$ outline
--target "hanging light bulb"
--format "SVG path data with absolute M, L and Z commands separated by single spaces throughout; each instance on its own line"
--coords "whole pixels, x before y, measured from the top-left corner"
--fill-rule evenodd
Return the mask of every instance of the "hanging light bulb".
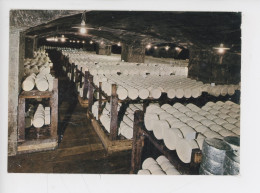
M 55 42 L 58 42 L 58 38 L 56 36 L 54 39 Z
M 150 44 L 146 45 L 146 48 L 149 49 L 151 48 L 151 44 L 149 43 Z
M 105 44 L 103 43 L 105 42 L 101 41 L 101 45 Z
M 73 40 L 73 43 L 75 43 L 75 40 Z
M 156 46 L 154 46 L 155 51 L 158 47 Z
M 80 43 L 79 39 L 78 41 L 77 39 L 77 43 Z
M 83 39 L 82 43 L 85 44 L 85 41 Z
M 65 42 L 66 40 L 64 36 L 65 35 L 62 35 L 61 40 L 61 42 Z
M 118 41 L 117 46 L 120 47 L 121 45 L 120 41 L 119 43 Z
M 224 54 L 226 50 L 230 50 L 230 48 L 228 48 L 224 47 L 224 45 L 222 42 L 219 47 L 213 47 L 213 49 L 216 49 L 219 54 Z
M 93 44 L 93 41 L 91 39 L 90 44 Z
M 82 34 L 86 34 L 87 33 L 87 29 L 85 27 L 81 27 L 80 30 L 81 35 Z
M 167 47 L 166 45 L 165 50 L 168 51 L 170 47 L 168 45 Z

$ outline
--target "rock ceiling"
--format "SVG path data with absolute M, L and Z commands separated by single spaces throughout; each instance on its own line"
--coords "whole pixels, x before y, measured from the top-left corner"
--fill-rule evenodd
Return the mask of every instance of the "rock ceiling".
M 233 12 L 165 12 L 133 11 L 86 11 L 86 25 L 91 28 L 85 36 L 82 36 L 77 29 L 72 27 L 80 24 L 83 11 L 47 11 L 19 10 L 11 12 L 10 22 L 11 26 L 23 25 L 27 27 L 26 35 L 35 36 L 40 38 L 44 38 L 63 34 L 70 38 L 92 39 L 98 41 L 103 41 L 111 43 L 123 42 L 148 44 L 149 43 L 155 44 L 172 43 L 180 46 L 189 47 L 194 46 L 206 49 L 223 43 L 231 47 L 235 45 L 240 47 L 241 41 L 241 13 Z

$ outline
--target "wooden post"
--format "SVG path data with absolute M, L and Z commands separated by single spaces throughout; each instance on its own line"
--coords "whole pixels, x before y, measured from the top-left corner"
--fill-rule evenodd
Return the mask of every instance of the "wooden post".
M 198 173 L 200 164 L 202 159 L 202 153 L 200 149 L 193 149 L 192 151 L 191 160 L 190 167 L 193 173 Z
M 53 91 L 52 91 L 53 93 L 51 99 L 50 97 L 51 114 L 51 138 L 56 139 L 57 139 L 58 120 L 58 79 L 54 79 L 53 84 Z
M 82 71 L 82 66 L 80 70 L 79 80 L 80 84 L 80 88 L 82 88 L 82 79 L 83 75 L 82 77 L 83 72 Z
M 87 97 L 88 89 L 88 84 L 89 72 L 87 71 L 85 71 L 84 80 L 83 95 L 83 96 L 84 101 Z
M 141 165 L 142 151 L 144 143 L 144 137 L 142 134 L 142 129 L 144 122 L 144 112 L 139 110 L 137 111 L 135 111 L 134 116 L 133 137 L 132 153 L 131 160 L 131 167 L 130 174 L 136 174 L 139 169 L 141 169 Z
M 75 85 L 78 81 L 78 67 L 79 66 L 75 65 Z
M 102 82 L 99 82 L 99 91 L 98 89 L 99 93 L 98 97 L 99 95 L 98 109 L 98 118 L 99 120 L 102 112 L 102 96 L 101 92 L 102 88 Z
M 117 139 L 118 131 L 118 114 L 117 110 L 118 106 L 118 97 L 116 91 L 117 93 L 117 88 L 116 84 L 113 84 L 112 87 L 112 91 L 110 103 L 111 105 L 111 112 L 110 110 L 111 115 L 110 130 L 110 140 L 115 140 Z
M 75 67 L 75 65 L 76 64 L 72 63 L 71 68 L 71 80 L 73 83 L 74 79 L 74 75 L 75 69 L 74 71 Z
M 25 98 L 19 98 L 18 103 L 18 142 L 21 142 L 25 140 Z
M 93 103 L 94 88 L 93 87 L 93 76 L 91 75 L 89 75 L 88 88 L 88 110 L 91 111 Z

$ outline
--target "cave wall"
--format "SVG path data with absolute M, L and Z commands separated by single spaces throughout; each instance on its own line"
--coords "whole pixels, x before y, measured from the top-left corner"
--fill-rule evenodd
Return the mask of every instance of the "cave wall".
M 189 67 L 189 77 L 194 79 L 199 80 L 206 83 L 227 84 L 238 84 L 241 79 L 241 54 L 237 53 L 230 52 L 228 51 L 222 55 L 218 54 L 215 50 L 190 50 Z
M 138 44 L 123 44 L 122 47 L 121 56 L 121 60 L 124 60 L 126 62 L 131 62 L 144 63 L 145 59 L 145 49 L 144 45 Z
M 52 10 L 11 10 L 10 13 L 9 43 L 9 79 L 8 83 L 9 87 L 8 94 L 8 155 L 15 155 L 17 152 L 17 115 L 18 99 L 19 93 L 21 89 L 21 82 L 23 77 L 24 67 L 23 63 L 25 56 L 25 38 L 26 32 L 29 28 L 58 18 L 64 16 L 75 14 L 81 11 L 74 11 L 62 10 L 58 11 Z M 38 46 L 35 41 L 33 47 Z

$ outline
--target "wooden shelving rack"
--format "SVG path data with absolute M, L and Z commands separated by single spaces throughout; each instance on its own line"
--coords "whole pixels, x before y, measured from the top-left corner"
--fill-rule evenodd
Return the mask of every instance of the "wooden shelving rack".
M 22 91 L 18 99 L 18 135 L 17 142 L 18 140 L 18 145 L 17 149 L 18 153 L 24 153 L 40 151 L 47 150 L 55 149 L 57 147 L 58 135 L 57 137 L 58 123 L 58 79 L 54 79 L 53 86 L 53 90 L 51 91 L 40 91 L 36 90 L 28 91 Z M 50 137 L 46 139 L 40 139 L 26 140 L 25 137 L 25 109 L 26 99 L 43 99 L 45 98 L 49 98 L 49 104 L 51 108 L 51 123 L 49 127 L 50 131 Z

